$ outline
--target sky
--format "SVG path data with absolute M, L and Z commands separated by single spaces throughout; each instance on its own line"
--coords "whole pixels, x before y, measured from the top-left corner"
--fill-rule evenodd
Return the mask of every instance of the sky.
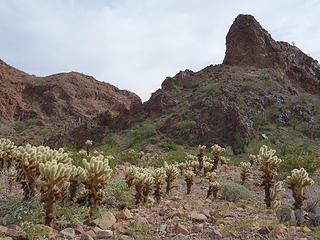
M 319 24 L 320 0 L 226 0 L 222 1 L 214 0 L 1 0 L 0 11 L 0 59 L 13 66 L 30 74 L 45 76 L 61 72 L 68 72 L 75 71 L 93 76 L 98 80 L 108 82 L 119 88 L 132 91 L 139 95 L 143 101 L 148 100 L 152 92 L 156 91 L 167 76 L 173 76 L 181 70 L 189 69 L 193 71 L 198 71 L 211 64 L 219 64 L 223 61 L 225 50 L 225 37 L 233 21 L 238 14 L 252 14 L 271 35 L 276 40 L 292 42 L 303 51 L 319 61 L 320 57 L 320 29 Z

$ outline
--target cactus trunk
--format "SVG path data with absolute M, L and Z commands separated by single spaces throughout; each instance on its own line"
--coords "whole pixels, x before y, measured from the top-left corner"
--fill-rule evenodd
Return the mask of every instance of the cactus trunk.
M 204 154 L 203 153 L 199 153 L 201 154 L 198 154 L 199 168 L 199 172 L 201 172 L 203 167 L 203 158 Z
M 76 181 L 70 181 L 70 200 L 73 201 L 73 200 L 76 195 L 77 188 L 78 186 L 78 182 Z
M 135 198 L 136 200 L 136 204 L 139 204 L 141 202 L 142 194 L 142 189 L 140 185 L 137 185 L 135 186 L 136 190 Z
M 158 203 L 160 201 L 161 195 L 161 185 L 160 184 L 156 184 L 155 189 L 154 195 Z
M 190 194 L 192 185 L 193 183 L 194 182 L 190 180 L 186 180 L 187 184 L 187 194 Z
M 210 185 L 207 193 L 207 198 L 209 198 L 211 196 L 212 192 L 212 187 Z
M 54 218 L 53 213 L 55 198 L 54 193 L 52 189 L 49 189 L 46 195 L 47 195 L 46 197 L 45 210 L 46 214 L 45 219 L 45 224 L 52 227 L 53 224 L 52 221 Z
M 219 161 L 219 156 L 215 156 L 214 159 L 213 165 L 211 169 L 211 173 L 212 172 L 217 169 Z

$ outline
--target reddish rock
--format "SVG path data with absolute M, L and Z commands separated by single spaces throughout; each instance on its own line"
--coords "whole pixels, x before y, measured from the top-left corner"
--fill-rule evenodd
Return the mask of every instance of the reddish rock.
M 257 22 L 253 16 L 240 14 L 234 21 L 226 37 L 226 54 L 223 62 L 224 64 L 241 66 L 254 66 L 260 68 L 272 68 L 277 69 L 284 74 L 285 80 L 290 83 L 295 87 L 301 88 L 311 93 L 316 93 L 319 89 L 320 85 L 319 81 L 320 77 L 320 66 L 317 61 L 305 54 L 297 47 L 288 43 L 274 40 L 268 32 Z
M 188 235 L 189 233 L 188 229 L 183 225 L 179 223 L 176 224 L 174 229 L 176 234 L 179 234 Z

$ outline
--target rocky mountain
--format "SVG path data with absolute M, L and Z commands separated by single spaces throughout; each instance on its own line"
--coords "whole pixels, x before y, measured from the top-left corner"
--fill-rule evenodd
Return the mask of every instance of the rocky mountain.
M 160 89 L 153 93 L 150 99 L 142 104 L 137 96 L 126 91 L 121 91 L 105 83 L 99 83 L 92 78 L 76 73 L 60 74 L 42 78 L 37 78 L 17 72 L 21 79 L 30 79 L 31 85 L 19 83 L 14 89 L 21 92 L 20 97 L 29 96 L 26 101 L 25 114 L 15 110 L 19 116 L 38 116 L 31 110 L 33 105 L 38 106 L 40 116 L 60 116 L 62 112 L 75 122 L 75 116 L 81 116 L 85 121 L 53 135 L 47 142 L 51 146 L 56 147 L 67 144 L 75 144 L 79 146 L 88 138 L 100 144 L 106 138 L 114 138 L 121 142 L 123 148 L 131 146 L 144 148 L 151 144 L 152 149 L 166 142 L 191 145 L 202 144 L 210 145 L 217 143 L 223 146 L 231 146 L 235 153 L 241 153 L 250 142 L 258 137 L 276 143 L 296 143 L 298 139 L 303 144 L 312 146 L 320 136 L 320 66 L 317 61 L 302 52 L 299 48 L 288 43 L 275 41 L 267 31 L 250 15 L 239 15 L 233 23 L 226 37 L 226 53 L 223 63 L 215 66 L 211 65 L 198 72 L 189 70 L 181 71 L 173 77 L 167 77 L 162 84 Z
M 320 137 L 320 66 L 317 61 L 306 55 L 296 47 L 284 42 L 276 42 L 267 31 L 250 15 L 239 15 L 231 26 L 226 39 L 226 54 L 222 65 L 209 66 L 198 72 L 187 70 L 179 72 L 176 76 L 166 78 L 160 89 L 155 92 L 147 102 L 131 111 L 123 111 L 114 121 L 101 115 L 99 122 L 101 126 L 105 126 L 109 129 L 115 126 L 120 129 L 132 127 L 140 115 L 140 122 L 149 119 L 161 137 L 160 141 L 172 140 L 176 142 L 188 143 L 194 145 L 199 143 L 209 145 L 216 143 L 225 146 L 230 144 L 235 153 L 240 153 L 249 142 L 259 134 L 275 142 L 280 141 L 286 142 L 295 141 L 295 137 L 288 137 L 293 135 L 300 139 L 307 138 L 305 142 L 312 141 Z
M 89 76 L 75 72 L 55 74 L 47 77 L 37 77 L 18 70 L 0 60 L 0 115 L 1 123 L 0 125 L 1 135 L 10 137 L 21 143 L 21 139 L 30 142 L 40 143 L 47 138 L 85 123 L 89 123 L 99 114 L 107 112 L 112 116 L 116 116 L 124 109 L 129 110 L 133 104 L 141 104 L 140 98 L 135 94 L 124 90 L 120 90 L 108 83 L 100 82 Z

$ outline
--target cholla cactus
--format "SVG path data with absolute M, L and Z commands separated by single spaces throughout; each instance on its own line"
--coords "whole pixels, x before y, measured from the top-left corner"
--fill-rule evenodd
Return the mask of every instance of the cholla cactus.
M 77 190 L 79 183 L 80 178 L 84 173 L 84 169 L 81 167 L 77 167 L 72 165 L 71 169 L 72 168 L 69 181 L 70 181 L 70 185 L 69 189 L 70 195 L 70 200 L 73 201 L 73 200 L 76 195 Z
M 163 184 L 163 178 L 164 178 L 166 173 L 164 169 L 162 168 L 158 168 L 154 170 L 153 169 L 152 175 L 154 179 L 154 183 L 155 187 L 154 195 L 157 201 L 159 202 L 161 197 L 161 187 Z
M 129 190 L 133 184 L 135 174 L 136 170 L 135 167 L 131 166 L 130 166 L 126 168 L 124 172 L 125 174 L 125 182 L 127 183 Z
M 83 158 L 83 164 L 84 170 L 80 178 L 82 183 L 84 184 L 88 191 L 88 201 L 91 207 L 91 216 L 93 211 L 97 209 L 98 203 L 101 199 L 102 190 L 104 189 L 109 178 L 111 177 L 112 169 L 110 168 L 108 159 L 101 155 L 97 157 L 91 157 L 89 161 Z
M 199 172 L 201 172 L 203 167 L 203 164 L 204 152 L 206 148 L 206 146 L 204 145 L 199 145 L 198 148 L 198 153 L 199 151 L 198 155 L 199 167 Z
M 90 149 L 93 143 L 91 140 L 86 140 L 85 144 L 86 146 L 87 155 L 88 157 L 90 153 Z
M 191 166 L 193 170 L 194 174 L 198 175 L 200 170 L 199 169 L 200 165 L 199 167 L 199 162 L 197 161 L 192 161 L 191 164 Z
M 210 182 L 209 185 L 209 189 L 210 187 L 213 198 L 217 198 L 217 194 L 220 188 L 220 184 L 218 182 L 214 181 L 215 182 Z M 210 197 L 211 193 L 210 195 L 207 197 Z
M 226 165 L 230 160 L 231 159 L 221 156 L 220 159 L 221 166 Z
M 194 177 L 195 175 L 193 171 L 189 170 L 187 170 L 186 172 L 185 170 L 184 176 L 187 186 L 187 194 L 190 194 L 192 185 L 193 185 Z
M 279 194 L 284 191 L 283 184 L 283 182 L 281 181 L 275 184 L 273 189 L 270 189 L 270 193 L 271 207 L 273 210 L 277 210 L 281 205 L 281 203 L 280 199 Z
M 245 179 L 246 181 L 249 177 L 251 173 L 251 170 L 250 163 L 246 162 L 241 162 L 240 164 L 241 170 L 241 174 L 240 172 L 241 178 L 241 183 L 242 185 L 245 183 Z
M 56 197 L 60 190 L 65 185 L 66 185 L 69 179 L 72 169 L 70 166 L 62 163 L 58 163 L 55 161 L 48 162 L 39 164 L 39 168 L 40 172 L 44 179 L 45 180 L 41 183 L 42 189 L 46 192 L 45 201 L 45 209 L 46 213 L 45 224 L 48 225 L 52 225 L 52 221 L 54 218 L 53 214 L 54 204 L 56 200 Z
M 257 162 L 257 156 L 255 155 L 250 154 L 249 156 L 251 167 Z
M 151 171 L 147 171 L 145 174 L 145 176 L 143 182 L 143 199 L 144 203 L 146 203 L 148 199 L 149 193 L 151 192 L 152 186 L 154 182 L 154 179 L 151 173 Z
M 310 178 L 309 178 L 308 174 L 304 168 L 300 168 L 302 169 L 296 169 L 292 170 L 291 175 L 286 178 L 285 182 L 289 187 L 289 189 L 291 189 L 293 197 L 295 201 L 294 205 L 295 209 L 301 209 L 303 204 L 303 201 L 307 199 L 306 198 L 304 191 L 304 187 L 313 185 L 314 181 Z
M 209 171 L 210 173 L 210 171 L 212 168 L 213 164 L 210 162 L 213 161 L 205 156 L 204 159 L 203 168 L 204 176 L 206 176 Z
M 173 165 L 168 165 L 165 161 L 164 163 L 164 169 L 166 173 L 166 184 L 167 182 L 166 191 L 167 193 L 171 192 L 171 191 L 173 187 L 172 185 L 178 174 L 178 169 Z
M 225 148 L 220 147 L 220 146 L 216 144 L 211 147 L 212 151 L 213 152 L 211 152 L 214 157 L 214 161 L 211 171 L 215 171 L 213 170 L 217 169 L 219 161 L 220 161 L 220 154 L 225 151 Z
M 135 168 L 135 173 L 133 183 L 135 187 L 136 192 L 135 196 L 136 202 L 136 204 L 139 204 L 141 202 L 143 195 L 143 187 L 145 176 L 145 174 L 144 173 L 139 171 L 136 169 Z
M 21 183 L 24 191 L 24 199 L 26 200 L 32 198 L 34 195 L 36 186 L 36 182 L 40 174 L 39 169 L 39 164 L 54 161 L 58 163 L 66 164 L 70 164 L 72 160 L 66 152 L 61 148 L 58 150 L 54 150 L 47 147 L 41 146 L 35 147 L 28 144 L 24 147 L 19 147 L 16 149 L 14 154 L 15 158 L 18 162 L 18 168 L 19 170 L 17 178 Z
M 209 182 L 209 186 L 207 194 L 207 198 L 209 198 L 212 194 L 214 189 L 212 187 L 212 183 L 213 183 L 216 176 L 217 175 L 216 172 L 209 172 L 206 174 L 206 178 Z
M 177 167 L 180 171 L 180 175 L 183 175 L 184 169 L 185 171 L 188 167 L 187 168 L 187 163 L 179 163 L 175 165 L 177 166 Z
M 0 170 L 4 168 L 4 164 L 6 160 L 7 162 L 7 168 L 9 169 L 13 160 L 14 156 L 14 152 L 16 148 L 15 144 L 8 139 L 2 138 L 0 138 Z
M 282 160 L 275 156 L 276 151 L 271 149 L 269 150 L 267 146 L 263 145 L 260 149 L 258 157 L 258 160 L 260 164 L 258 170 L 263 172 L 262 178 L 264 179 L 261 185 L 262 186 L 264 186 L 265 192 L 265 202 L 267 206 L 267 208 L 271 208 L 270 190 L 271 188 L 274 184 L 274 177 L 279 166 L 282 161 Z

